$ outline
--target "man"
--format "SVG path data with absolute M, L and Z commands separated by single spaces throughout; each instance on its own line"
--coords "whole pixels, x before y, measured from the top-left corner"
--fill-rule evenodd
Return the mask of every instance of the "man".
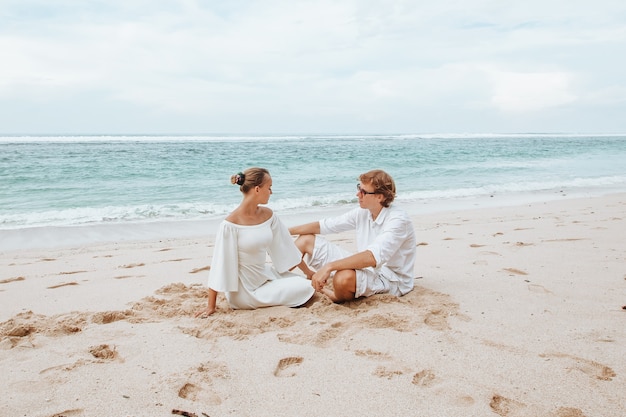
M 326 295 L 334 302 L 338 303 L 379 293 L 388 293 L 400 296 L 412 291 L 414 283 L 414 265 L 416 253 L 416 239 L 412 223 L 404 211 L 391 205 L 396 195 L 395 183 L 390 175 L 381 170 L 373 170 L 360 175 L 356 193 L 360 207 L 339 216 L 290 228 L 290 233 L 297 236 L 296 245 L 307 259 L 309 266 L 317 271 L 306 274 L 311 278 L 313 287 Z M 353 254 L 317 235 L 342 232 L 356 229 L 357 254 Z M 333 290 L 324 287 L 333 273 Z

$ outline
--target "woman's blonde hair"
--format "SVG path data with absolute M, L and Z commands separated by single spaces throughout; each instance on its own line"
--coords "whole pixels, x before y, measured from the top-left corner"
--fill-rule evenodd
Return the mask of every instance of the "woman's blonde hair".
M 257 186 L 261 186 L 267 179 L 270 174 L 268 170 L 264 168 L 252 167 L 231 176 L 231 183 L 235 184 L 240 186 L 240 192 L 246 193 Z
M 384 195 L 384 199 L 381 204 L 385 207 L 389 207 L 395 198 L 396 194 L 396 187 L 393 179 L 389 174 L 382 170 L 372 170 L 360 175 L 359 179 L 362 183 L 374 186 L 374 192 Z

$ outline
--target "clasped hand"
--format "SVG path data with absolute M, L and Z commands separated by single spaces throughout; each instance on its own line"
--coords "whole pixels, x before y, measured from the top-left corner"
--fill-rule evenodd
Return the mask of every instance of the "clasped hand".
M 311 281 L 312 279 L 312 285 L 316 291 L 321 291 L 326 284 L 331 274 L 332 270 L 328 266 L 324 266 L 312 275 Z

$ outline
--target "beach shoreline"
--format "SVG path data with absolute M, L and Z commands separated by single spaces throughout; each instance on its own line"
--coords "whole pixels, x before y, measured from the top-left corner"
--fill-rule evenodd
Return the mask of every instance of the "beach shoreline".
M 401 298 L 381 295 L 336 306 L 320 295 L 301 309 L 271 308 L 252 311 L 231 311 L 222 296 L 218 300 L 218 312 L 209 319 L 194 319 L 192 314 L 204 305 L 213 238 L 204 228 L 195 235 L 155 237 L 72 245 L 69 239 L 47 247 L 3 249 L 0 264 L 0 367 L 2 374 L 0 408 L 1 415 L 57 416 L 168 415 L 175 409 L 202 415 L 250 415 L 259 416 L 336 414 L 338 402 L 344 401 L 343 416 L 398 415 L 409 409 L 422 416 L 455 416 L 478 415 L 568 417 L 625 415 L 626 362 L 622 356 L 626 338 L 626 267 L 626 193 L 577 198 L 563 196 L 515 205 L 504 204 L 496 197 L 460 209 L 433 210 L 420 206 L 410 208 L 418 241 L 415 290 Z M 353 249 L 353 234 L 331 235 L 336 243 Z M 288 225 L 320 213 L 281 215 Z M 49 239 L 54 244 L 58 230 L 52 231 Z

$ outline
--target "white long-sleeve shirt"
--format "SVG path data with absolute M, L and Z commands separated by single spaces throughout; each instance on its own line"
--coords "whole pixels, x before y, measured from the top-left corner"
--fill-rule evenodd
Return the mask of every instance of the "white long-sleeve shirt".
M 405 211 L 392 205 L 388 209 L 384 207 L 374 221 L 370 211 L 359 207 L 339 216 L 324 219 L 320 221 L 320 234 L 338 233 L 350 230 L 355 230 L 357 247 L 358 252 L 369 250 L 373 255 L 376 261 L 376 269 L 384 277 L 390 281 L 398 281 L 399 289 L 402 294 L 406 294 L 413 289 L 414 281 L 414 269 L 416 253 L 416 238 L 412 222 Z

